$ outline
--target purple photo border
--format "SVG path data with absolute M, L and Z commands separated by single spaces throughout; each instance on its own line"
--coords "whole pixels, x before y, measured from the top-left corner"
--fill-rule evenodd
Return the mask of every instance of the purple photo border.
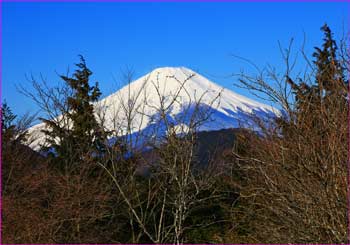
M 0 135 L 0 244 L 2 244 L 2 216 L 3 218 L 2 211 L 2 102 L 3 104 L 2 95 L 2 49 L 2 22 L 3 18 L 2 13 L 2 9 L 3 5 L 2 0 L 0 0 L 0 106 L 1 104 L 0 111 L 0 122 L 1 126 Z
M 350 2 L 350 0 L 0 0 L 0 2 L 25 2 L 29 3 L 34 2 L 316 2 Z
M 3 2 L 21 2 L 25 3 L 36 2 L 345 2 L 349 3 L 348 10 L 350 13 L 350 4 L 350 0 L 248 0 L 244 1 L 236 0 L 99 0 L 35 0 L 0 0 L 0 106 L 1 104 L 0 113 L 0 125 L 2 121 L 2 110 L 1 112 L 2 104 L 2 50 L 2 23 L 3 19 L 2 12 Z M 350 244 L 350 103 L 348 103 L 348 138 L 347 173 L 347 202 L 348 206 L 347 219 L 347 244 Z M 2 130 L 0 130 L 0 244 L 4 244 L 2 242 Z M 348 83 L 348 95 L 350 95 L 350 83 Z M 350 24 L 350 14 L 348 16 L 348 24 Z M 348 73 L 348 81 L 350 81 L 350 73 Z M 36 244 L 39 245 L 51 245 L 49 244 Z M 350 50 L 348 50 L 349 56 L 350 58 Z M 84 245 L 92 245 L 90 244 L 81 244 Z M 278 245 L 285 245 L 283 244 L 275 244 Z M 350 62 L 349 64 L 349 71 L 350 69 Z M 318 244 L 321 245 L 327 245 L 325 244 Z M 196 245 L 202 245 L 201 243 Z
M 348 134 L 347 136 L 348 142 L 347 169 L 347 203 L 348 207 L 347 212 L 347 243 L 350 244 L 350 103 L 348 102 L 348 127 Z M 350 82 L 348 84 L 348 99 L 350 96 Z M 348 11 L 350 11 L 350 5 L 348 0 L 347 12 Z M 348 14 L 348 18 L 347 23 L 350 24 L 350 14 Z M 348 64 L 348 72 L 349 70 L 350 72 L 350 61 Z M 348 73 L 348 81 L 350 81 L 350 77 L 349 71 Z M 350 49 L 348 49 L 349 55 L 348 57 L 350 57 Z

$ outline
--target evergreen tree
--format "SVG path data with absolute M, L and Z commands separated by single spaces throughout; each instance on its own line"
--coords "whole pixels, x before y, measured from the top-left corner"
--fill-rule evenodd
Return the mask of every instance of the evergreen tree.
M 31 122 L 31 118 L 28 117 L 28 115 L 23 116 L 20 120 L 16 120 L 18 116 L 14 114 L 11 109 L 6 102 L 4 102 L 1 107 L 1 117 L 2 139 L 2 144 L 3 146 L 12 144 L 24 142 L 26 137 L 27 132 L 26 129 L 30 122 Z
M 321 29 L 324 33 L 324 42 L 321 49 L 317 47 L 315 47 L 316 50 L 313 55 L 316 59 L 314 63 L 317 69 L 316 80 L 317 87 L 316 88 L 318 93 L 320 97 L 324 97 L 336 92 L 337 88 L 343 84 L 344 84 L 344 70 L 339 61 L 336 54 L 337 48 L 336 42 L 333 38 L 333 34 L 326 23 Z
M 69 110 L 62 116 L 67 118 L 69 122 L 69 128 L 60 125 L 57 121 L 42 119 L 48 125 L 48 130 L 43 131 L 48 137 L 49 149 L 53 149 L 57 159 L 65 162 L 69 161 L 68 165 L 77 163 L 82 161 L 82 156 L 85 155 L 95 156 L 101 153 L 104 143 L 102 131 L 94 115 L 94 108 L 92 103 L 97 101 L 101 94 L 97 83 L 93 86 L 89 86 L 89 79 L 92 73 L 87 67 L 84 57 L 80 56 L 80 63 L 75 65 L 80 69 L 76 70 L 72 77 L 60 76 L 69 86 L 73 91 L 72 96 L 67 97 L 67 102 Z
M 11 109 L 6 102 L 4 102 L 1 109 L 1 119 L 2 133 L 3 141 L 5 141 L 9 140 L 13 138 L 15 134 L 15 128 L 14 120 L 15 120 L 17 116 L 13 114 Z
M 337 57 L 337 47 L 336 42 L 333 38 L 333 34 L 326 23 L 321 29 L 324 33 L 324 36 L 322 48 L 315 47 L 315 51 L 313 54 L 316 73 L 315 78 L 315 82 L 313 85 L 309 85 L 305 82 L 301 81 L 297 84 L 289 76 L 286 81 L 290 84 L 295 95 L 297 113 L 299 116 L 306 115 L 319 108 L 325 112 L 332 110 L 336 107 L 343 110 L 347 103 L 346 97 L 347 95 L 347 82 L 345 79 L 344 71 L 345 71 Z M 318 126 L 315 123 L 314 126 Z

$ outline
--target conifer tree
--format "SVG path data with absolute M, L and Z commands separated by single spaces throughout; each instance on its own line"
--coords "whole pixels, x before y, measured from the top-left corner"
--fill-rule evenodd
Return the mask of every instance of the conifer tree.
M 97 81 L 94 86 L 90 86 L 89 79 L 92 73 L 88 68 L 84 59 L 81 55 L 80 58 L 80 63 L 75 65 L 79 68 L 75 72 L 72 77 L 64 76 L 60 76 L 73 91 L 72 96 L 67 97 L 67 102 L 69 110 L 63 116 L 67 118 L 69 122 L 69 126 L 68 128 L 61 125 L 55 121 L 51 120 L 41 119 L 47 124 L 48 129 L 44 131 L 48 137 L 49 149 L 54 149 L 54 154 L 59 160 L 63 160 L 65 162 L 69 161 L 68 165 L 80 162 L 83 154 L 87 154 L 91 156 L 97 156 L 103 149 L 103 137 L 98 123 L 94 115 L 94 108 L 92 103 L 97 101 L 101 94 Z
M 4 102 L 1 109 L 1 115 L 2 137 L 2 141 L 3 143 L 12 140 L 15 134 L 15 127 L 14 120 L 15 120 L 17 116 L 13 114 L 11 109 L 6 102 Z
M 295 94 L 297 114 L 300 116 L 306 115 L 319 108 L 324 112 L 332 110 L 336 107 L 343 110 L 347 103 L 346 99 L 347 91 L 347 81 L 345 80 L 344 69 L 337 57 L 337 45 L 330 28 L 325 24 L 321 29 L 324 33 L 324 42 L 321 48 L 315 46 L 315 52 L 313 53 L 315 68 L 315 82 L 313 85 L 309 85 L 305 82 L 302 81 L 298 84 L 294 82 L 291 78 L 287 77 L 287 81 L 291 86 Z M 314 121 L 314 126 L 317 126 Z
M 314 55 L 316 59 L 314 63 L 315 63 L 317 69 L 316 80 L 316 85 L 314 89 L 318 96 L 323 111 L 327 112 L 331 112 L 336 108 L 339 110 L 344 110 L 347 105 L 347 86 L 348 82 L 345 77 L 345 70 L 337 56 L 337 46 L 336 42 L 333 38 L 333 35 L 330 29 L 326 24 L 321 28 L 323 31 L 325 36 L 322 50 L 320 48 L 316 48 Z
M 1 117 L 2 139 L 2 146 L 13 144 L 21 143 L 25 141 L 27 134 L 27 127 L 29 126 L 32 121 L 33 116 L 32 118 L 28 113 L 23 116 L 18 120 L 16 115 L 13 113 L 11 109 L 8 105 L 6 101 L 2 104 L 1 109 Z
M 316 66 L 317 70 L 316 81 L 318 88 L 319 96 L 322 97 L 330 94 L 335 91 L 336 85 L 340 85 L 344 82 L 343 67 L 341 66 L 336 54 L 337 48 L 336 42 L 333 38 L 333 34 L 326 23 L 321 29 L 324 33 L 325 37 L 324 36 L 324 41 L 322 49 L 315 47 L 316 50 L 313 55 L 316 59 L 314 62 Z

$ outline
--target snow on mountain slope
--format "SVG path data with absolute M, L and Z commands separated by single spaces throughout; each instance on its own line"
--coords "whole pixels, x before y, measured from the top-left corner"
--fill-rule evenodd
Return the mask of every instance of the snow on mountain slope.
M 162 113 L 160 109 L 162 107 L 169 121 L 182 130 L 187 127 L 189 122 L 186 118 L 191 115 L 189 111 L 194 110 L 195 105 L 199 102 L 200 107 L 207 111 L 210 110 L 210 120 L 201 126 L 198 130 L 215 130 L 224 128 L 243 127 L 251 126 L 250 117 L 252 113 L 262 117 L 280 114 L 277 110 L 270 106 L 255 101 L 224 88 L 187 68 L 181 67 L 164 67 L 157 69 L 125 86 L 118 91 L 103 99 L 95 104 L 95 112 L 100 121 L 104 121 L 104 125 L 109 129 L 118 131 L 120 135 L 125 135 L 127 131 L 132 134 L 140 132 L 154 133 L 154 130 L 161 134 L 164 129 L 159 123 L 160 113 Z M 29 134 L 35 139 L 31 145 L 34 149 L 38 149 L 40 144 L 44 143 L 44 135 L 40 131 L 45 127 L 44 124 L 38 124 L 29 129 Z

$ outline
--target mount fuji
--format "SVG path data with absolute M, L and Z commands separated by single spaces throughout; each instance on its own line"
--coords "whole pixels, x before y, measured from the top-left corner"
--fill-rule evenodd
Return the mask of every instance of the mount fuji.
M 166 134 L 169 127 L 164 126 L 166 123 L 171 124 L 176 130 L 176 132 L 183 132 L 190 127 L 196 112 L 196 119 L 199 120 L 198 114 L 204 119 L 197 129 L 199 131 L 206 131 L 241 127 L 254 129 L 256 127 L 252 118 L 252 114 L 261 118 L 269 118 L 278 116 L 281 113 L 273 107 L 253 100 L 238 94 L 215 83 L 187 68 L 183 67 L 163 67 L 158 68 L 123 87 L 119 90 L 94 104 L 96 118 L 103 123 L 104 127 L 109 130 L 114 130 L 119 136 L 128 135 L 143 135 L 149 137 L 160 136 Z M 42 130 L 45 129 L 45 124 L 41 123 L 32 127 L 28 130 L 30 143 L 30 147 L 37 150 L 45 143 L 45 136 Z

